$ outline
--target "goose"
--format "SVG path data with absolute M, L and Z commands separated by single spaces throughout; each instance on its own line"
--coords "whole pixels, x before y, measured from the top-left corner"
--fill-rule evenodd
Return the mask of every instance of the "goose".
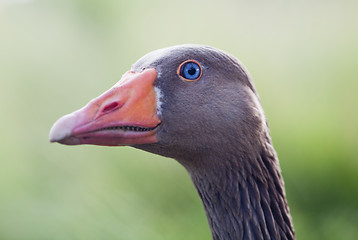
M 286 196 L 278 158 L 272 143 L 266 118 L 252 80 L 243 64 L 235 57 L 221 50 L 208 46 L 187 44 L 155 50 L 141 57 L 122 77 L 114 86 L 79 110 L 64 116 L 56 121 L 50 131 L 49 137 L 50 141 L 68 145 L 90 144 L 105 146 L 130 146 L 177 160 L 188 172 L 203 203 L 213 240 L 295 239 L 295 234 Z

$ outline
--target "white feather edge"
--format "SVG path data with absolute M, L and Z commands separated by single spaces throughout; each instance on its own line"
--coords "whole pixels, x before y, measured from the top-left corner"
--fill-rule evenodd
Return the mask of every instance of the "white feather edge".
M 162 92 L 159 87 L 154 87 L 155 92 L 156 96 L 156 100 L 157 114 L 159 116 L 161 116 L 162 112 L 162 100 L 163 96 Z

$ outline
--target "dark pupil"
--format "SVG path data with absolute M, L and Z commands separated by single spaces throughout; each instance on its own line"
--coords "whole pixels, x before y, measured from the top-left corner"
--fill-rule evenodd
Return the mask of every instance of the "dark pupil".
M 196 69 L 193 67 L 191 67 L 188 71 L 188 72 L 190 75 L 194 75 L 196 73 Z

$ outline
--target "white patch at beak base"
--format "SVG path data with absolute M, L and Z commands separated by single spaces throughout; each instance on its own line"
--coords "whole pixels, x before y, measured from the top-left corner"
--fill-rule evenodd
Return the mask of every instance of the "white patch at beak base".
M 162 102 L 163 96 L 162 92 L 159 87 L 154 87 L 155 92 L 156 96 L 156 100 L 157 114 L 159 116 L 161 116 L 162 112 Z

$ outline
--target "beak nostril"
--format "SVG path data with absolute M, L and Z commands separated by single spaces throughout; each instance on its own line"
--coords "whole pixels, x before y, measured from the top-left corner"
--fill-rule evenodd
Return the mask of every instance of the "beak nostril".
M 104 107 L 102 111 L 104 113 L 114 110 L 114 109 L 118 108 L 119 104 L 118 102 L 113 102 L 109 104 Z

